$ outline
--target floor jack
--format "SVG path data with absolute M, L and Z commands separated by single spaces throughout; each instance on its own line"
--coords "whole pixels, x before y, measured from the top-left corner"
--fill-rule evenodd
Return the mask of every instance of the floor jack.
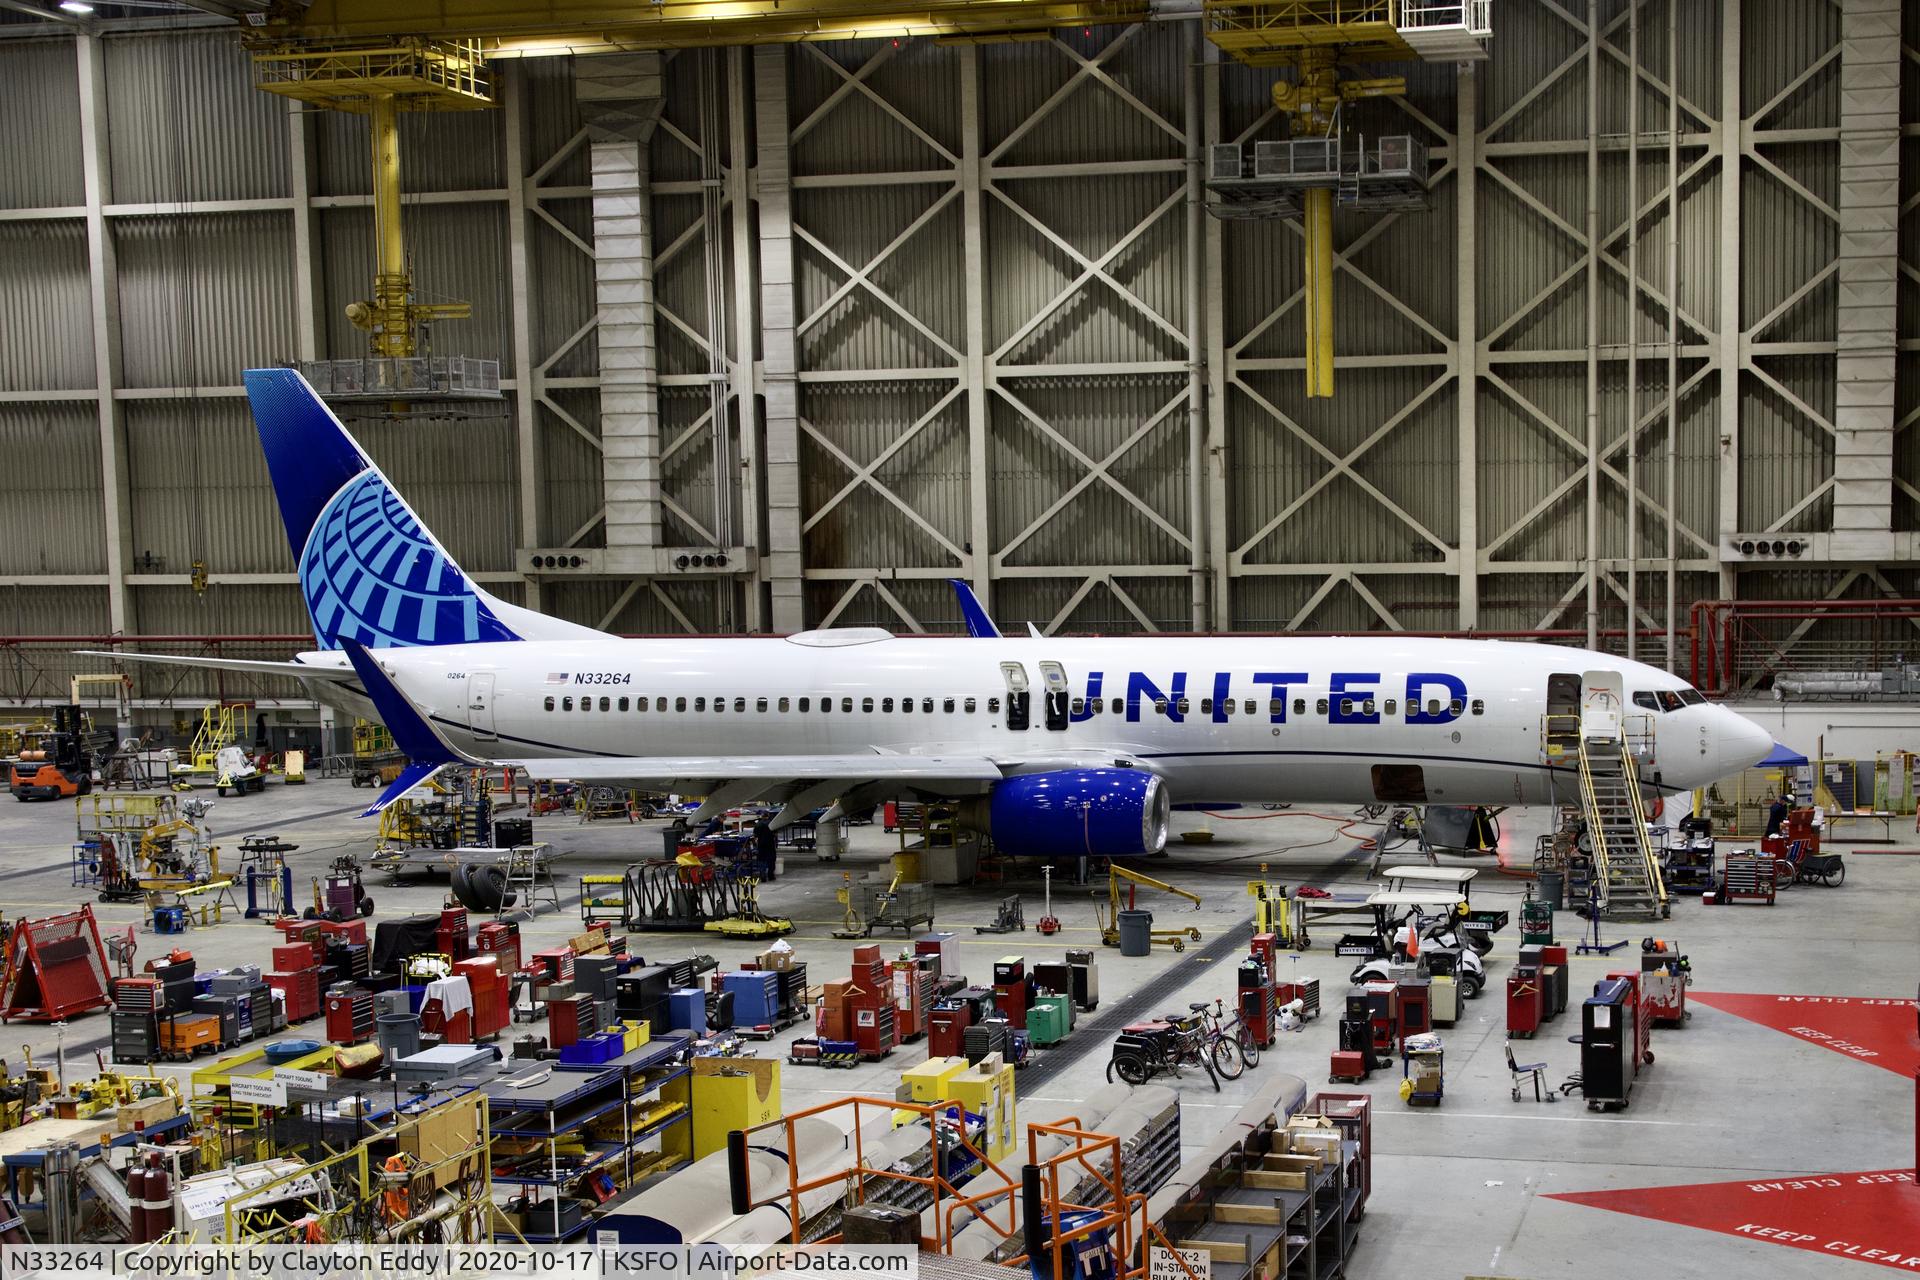
M 1046 936 L 1052 936 L 1061 930 L 1062 924 L 1052 912 L 1051 905 L 1051 878 L 1053 869 L 1050 863 L 1042 867 L 1045 889 L 1045 906 L 1043 915 L 1036 924 L 1036 928 L 1039 933 Z
M 1587 936 L 1576 946 L 1576 954 L 1582 955 L 1595 954 L 1609 954 L 1626 945 L 1628 940 L 1624 938 L 1611 943 L 1603 943 L 1600 938 L 1601 909 L 1599 901 L 1597 884 L 1589 884 L 1586 913 L 1588 920 Z

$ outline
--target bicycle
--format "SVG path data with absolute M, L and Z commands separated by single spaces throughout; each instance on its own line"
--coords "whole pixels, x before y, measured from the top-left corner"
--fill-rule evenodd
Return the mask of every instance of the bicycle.
M 1116 1074 L 1129 1085 L 1139 1086 L 1161 1073 L 1178 1075 L 1182 1066 L 1197 1065 L 1204 1069 L 1218 1092 L 1220 1085 L 1215 1063 L 1214 1042 L 1209 1041 L 1200 1014 L 1206 1006 L 1197 1004 L 1188 1015 L 1168 1014 L 1157 1021 L 1124 1030 L 1116 1040 L 1107 1070 L 1109 1081 Z
M 1228 1018 L 1224 1013 L 1224 998 L 1216 998 L 1213 1019 L 1216 1029 L 1222 1034 L 1228 1036 L 1237 1049 L 1246 1067 L 1258 1067 L 1260 1055 L 1260 1047 L 1254 1036 L 1252 1027 L 1245 1022 L 1238 1010 Z

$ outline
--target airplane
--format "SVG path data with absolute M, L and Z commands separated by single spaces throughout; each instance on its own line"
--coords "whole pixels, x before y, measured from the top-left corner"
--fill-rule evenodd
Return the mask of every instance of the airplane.
M 1135 856 L 1163 850 L 1172 808 L 1257 803 L 1516 805 L 1568 802 L 1578 795 L 1577 718 L 1597 707 L 1634 743 L 1642 787 L 1664 793 L 1694 788 L 1755 764 L 1774 748 L 1771 734 L 1654 666 L 1548 644 L 1393 636 L 1104 638 L 1004 637 L 964 585 L 957 583 L 969 637 L 907 637 L 868 627 L 813 630 L 781 637 L 625 639 L 506 603 L 475 585 L 297 371 L 261 368 L 243 375 L 317 644 L 286 662 L 111 653 L 98 656 L 294 677 L 321 703 L 387 724 L 411 763 L 365 812 L 375 814 L 449 765 L 509 765 L 532 778 L 669 790 L 705 797 L 692 822 L 749 801 L 777 803 L 776 829 L 821 806 L 852 813 L 898 795 L 955 801 L 967 823 L 1009 854 Z

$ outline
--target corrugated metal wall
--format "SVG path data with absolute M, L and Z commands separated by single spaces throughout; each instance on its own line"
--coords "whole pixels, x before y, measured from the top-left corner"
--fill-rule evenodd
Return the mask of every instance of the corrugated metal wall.
M 1300 235 L 1289 223 L 1227 223 L 1218 228 L 1219 369 L 1225 540 L 1225 621 L 1239 628 L 1379 629 L 1459 626 L 1459 592 L 1446 551 L 1471 533 L 1491 563 L 1473 573 L 1482 629 L 1583 625 L 1587 326 L 1584 251 L 1589 127 L 1601 134 L 1598 436 L 1606 453 L 1595 552 L 1610 563 L 1665 553 L 1667 292 L 1681 312 L 1674 511 L 1681 525 L 1681 600 L 1720 593 L 1722 327 L 1753 328 L 1834 261 L 1839 144 L 1838 11 L 1823 0 L 1746 5 L 1737 98 L 1757 119 L 1722 121 L 1722 0 L 1648 0 L 1640 12 L 1641 83 L 1629 84 L 1625 0 L 1602 0 L 1598 122 L 1589 124 L 1585 5 L 1502 0 L 1492 58 L 1478 67 L 1473 334 L 1458 333 L 1457 173 L 1440 178 L 1427 211 L 1336 218 L 1337 398 L 1309 401 L 1301 391 Z M 927 41 L 841 43 L 787 48 L 798 321 L 801 499 L 809 617 L 893 625 L 958 626 L 943 576 L 988 555 L 998 615 L 1090 632 L 1190 626 L 1184 175 L 1186 32 L 1161 23 L 963 50 Z M 130 552 L 150 580 L 204 559 L 216 575 L 286 572 L 289 559 L 236 385 L 240 368 L 300 356 L 290 158 L 297 133 L 311 131 L 317 355 L 361 350 L 343 307 L 368 293 L 371 258 L 365 120 L 289 110 L 250 87 L 245 56 L 217 30 L 107 39 L 108 200 L 141 209 L 109 210 L 125 389 L 194 388 L 191 398 L 124 397 Z M 538 477 L 520 477 L 512 397 L 505 416 L 362 425 L 368 445 L 469 569 L 499 576 L 524 542 L 599 544 L 600 463 L 596 433 L 598 347 L 591 334 L 556 358 L 597 307 L 590 261 L 561 229 L 591 239 L 585 147 L 575 145 L 532 193 L 526 235 Z M 0 209 L 47 213 L 0 223 L 0 396 L 91 392 L 94 375 L 75 46 L 67 40 L 0 41 L 0 86 L 12 125 L 0 141 Z M 474 318 L 437 327 L 434 348 L 514 362 L 506 118 L 499 111 L 406 117 L 403 140 L 409 248 L 422 298 L 471 300 Z M 107 586 L 33 587 L 33 576 L 105 574 L 98 410 L 90 395 L 1 405 L 5 599 L 19 625 L 66 632 L 107 626 Z M 715 488 L 699 336 L 706 330 L 696 54 L 668 58 L 666 111 L 651 148 L 663 425 L 669 540 L 700 542 Z M 1832 437 L 1806 414 L 1833 415 L 1835 286 L 1827 280 L 1747 337 L 1754 371 L 1740 376 L 1735 528 L 1824 529 L 1825 500 L 1792 511 L 1832 474 Z M 142 583 L 125 597 L 138 630 L 287 631 L 302 626 L 292 592 L 281 585 Z M 541 607 L 623 629 L 665 632 L 716 625 L 710 588 L 678 581 L 619 602 L 627 583 L 547 583 Z M 1408 105 L 1357 103 L 1351 122 L 1370 136 L 1407 130 L 1451 164 L 1459 78 L 1445 65 L 1408 67 Z M 514 66 L 528 171 L 574 144 L 581 126 L 565 58 Z M 1216 76 L 1219 139 L 1285 137 L 1267 96 L 1275 74 L 1227 65 Z M 1895 525 L 1920 528 L 1920 353 L 1901 354 Z M 979 74 L 982 259 L 966 260 L 961 90 L 969 58 Z M 1664 142 L 1668 12 L 1676 16 L 1682 184 L 1670 227 Z M 1634 235 L 1642 278 L 1638 404 L 1626 402 L 1624 255 Z M 987 403 L 965 396 L 968 273 L 982 278 Z M 1740 200 L 1738 316 L 1722 316 L 1720 223 L 1731 180 Z M 1738 574 L 1738 590 L 1824 594 L 1845 569 Z M 1631 94 L 1640 102 L 1639 221 L 1627 232 L 1625 133 Z M 1639 415 L 1640 537 L 1629 548 L 1624 475 L 1631 418 Z M 1901 278 L 1900 335 L 1920 344 L 1920 284 Z M 1461 475 L 1462 386 L 1477 419 L 1474 474 Z M 1903 119 L 1920 122 L 1920 68 L 1904 60 Z M 730 208 L 719 245 L 732 309 L 738 272 Z M 1919 192 L 1920 139 L 1903 145 L 1902 202 Z M 1451 353 L 1463 340 L 1485 350 L 1481 375 L 1461 380 Z M 1907 209 L 1900 252 L 1920 272 L 1920 210 Z M 1716 148 L 1741 131 L 1753 146 L 1729 179 Z M 985 472 L 971 474 L 969 430 L 976 408 L 985 422 Z M 1640 572 L 1641 606 L 1660 612 L 1665 574 Z M 1063 246 L 1097 261 L 1125 237 L 1108 285 Z M 1599 626 L 1622 625 L 1626 606 L 1603 587 Z M 251 208 L 171 210 L 179 202 L 269 201 Z M 981 488 L 987 546 L 972 547 Z M 1088 472 L 1136 434 L 1102 479 Z

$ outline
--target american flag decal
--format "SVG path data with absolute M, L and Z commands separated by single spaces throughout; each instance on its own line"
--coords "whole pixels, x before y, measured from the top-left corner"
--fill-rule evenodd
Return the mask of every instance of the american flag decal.
M 569 673 L 563 672 L 549 673 L 546 678 L 546 683 L 550 685 L 561 684 L 565 684 L 569 678 Z

